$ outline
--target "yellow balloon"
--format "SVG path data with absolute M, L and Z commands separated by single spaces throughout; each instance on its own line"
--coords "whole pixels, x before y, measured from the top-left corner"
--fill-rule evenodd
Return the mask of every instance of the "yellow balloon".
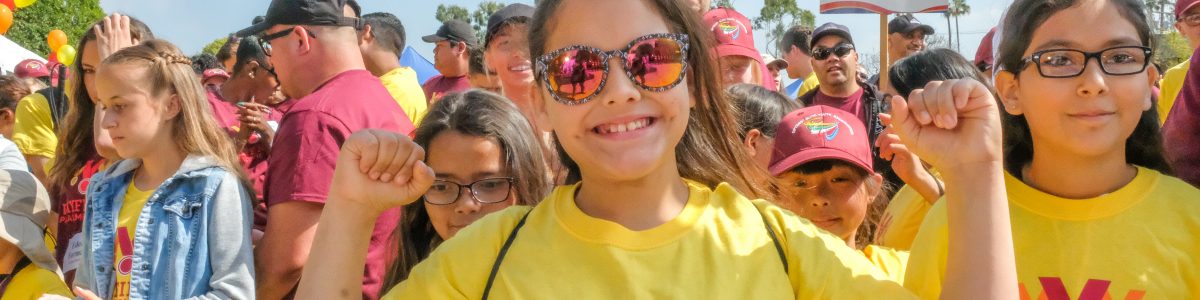
M 58 49 L 56 53 L 58 61 L 63 64 L 69 66 L 73 65 L 75 61 L 77 53 L 75 48 L 70 45 L 63 45 Z
M 14 3 L 15 4 L 17 8 L 24 8 L 29 6 L 35 3 L 38 0 L 15 0 Z

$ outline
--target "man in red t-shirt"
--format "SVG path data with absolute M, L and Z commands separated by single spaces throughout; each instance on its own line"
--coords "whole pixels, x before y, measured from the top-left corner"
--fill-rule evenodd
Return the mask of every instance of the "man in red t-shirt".
M 258 299 L 280 299 L 293 292 L 299 280 L 328 194 L 340 145 L 354 132 L 368 127 L 410 133 L 414 129 L 412 123 L 376 77 L 366 70 L 358 46 L 357 28 L 363 23 L 357 18 L 343 16 L 342 1 L 324 0 L 272 0 L 264 21 L 239 32 L 239 36 L 259 35 L 277 73 L 283 93 L 297 101 L 283 117 L 270 152 L 265 194 L 268 207 L 268 220 L 263 239 L 255 249 Z M 370 242 L 363 282 L 363 299 L 374 299 L 378 297 L 386 268 L 388 240 L 400 217 L 399 209 L 391 209 L 378 218 Z
M 427 101 L 431 104 L 445 94 L 463 91 L 472 87 L 468 78 L 471 54 L 471 49 L 478 47 L 475 32 L 469 24 L 460 20 L 449 20 L 442 25 L 435 34 L 422 37 L 423 41 L 435 44 L 434 53 L 434 66 L 441 74 L 428 80 L 422 85 Z
M 859 79 L 858 55 L 847 27 L 836 23 L 825 23 L 813 31 L 810 41 L 812 65 L 819 81 L 819 87 L 797 98 L 804 106 L 824 105 L 840 109 L 855 115 L 864 123 L 873 150 L 875 171 L 884 176 L 888 183 L 897 186 L 902 183 L 892 170 L 890 163 L 879 156 L 879 149 L 875 146 L 875 141 L 885 128 L 878 115 L 890 112 L 890 106 L 878 88 Z

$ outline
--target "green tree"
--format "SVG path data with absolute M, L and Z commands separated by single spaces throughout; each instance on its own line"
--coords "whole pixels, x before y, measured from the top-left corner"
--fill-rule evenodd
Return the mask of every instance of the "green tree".
M 951 0 L 950 5 L 951 13 L 955 20 L 955 31 L 956 50 L 961 52 L 961 32 L 959 26 L 959 17 L 965 16 L 971 14 L 971 8 L 967 3 L 966 5 L 966 0 Z
M 1155 37 L 1154 46 L 1154 62 L 1165 68 L 1169 68 L 1178 64 L 1191 57 L 1193 50 L 1190 46 L 1188 40 L 1179 33 L 1175 31 L 1171 31 Z M 1165 73 L 1165 69 L 1159 71 Z
M 218 52 L 226 43 L 228 39 L 227 37 L 221 37 L 223 38 L 218 38 L 214 40 L 205 46 L 199 54 L 210 54 L 215 56 Z
M 798 7 L 795 0 L 765 0 L 764 6 L 760 12 L 760 16 L 753 20 L 754 25 L 754 29 L 759 30 L 759 36 L 765 37 L 768 45 L 766 51 L 773 56 L 779 57 L 777 41 L 787 30 L 793 26 L 805 26 L 810 28 L 814 26 L 815 20 L 815 15 L 810 11 Z
M 49 32 L 55 29 L 59 29 L 65 32 L 69 38 L 69 44 L 75 46 L 83 35 L 94 22 L 105 16 L 99 5 L 99 0 L 42 0 L 22 9 L 15 11 L 13 25 L 5 36 L 20 45 L 44 57 L 52 51 L 47 44 L 46 38 Z
M 486 33 L 488 20 L 492 14 L 506 6 L 504 3 L 491 1 L 485 1 L 480 3 L 477 9 L 471 13 L 471 20 L 472 26 L 476 33 L 478 41 L 482 42 L 485 37 Z
M 731 0 L 717 0 L 713 2 L 713 7 L 726 7 L 731 8 L 733 7 L 732 2 Z
M 439 22 L 445 22 L 451 20 L 461 20 L 469 22 L 470 20 L 469 15 L 469 11 L 465 8 L 461 6 L 455 5 L 451 5 L 447 6 L 442 4 L 439 4 L 436 10 L 435 17 Z

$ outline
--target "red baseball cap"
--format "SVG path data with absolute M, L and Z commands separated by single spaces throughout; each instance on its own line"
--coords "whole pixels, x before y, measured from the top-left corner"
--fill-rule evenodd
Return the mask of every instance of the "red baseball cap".
M 213 68 L 215 69 L 209 69 L 204 71 L 202 75 L 202 82 L 217 78 L 225 79 L 229 79 L 230 75 L 225 71 L 221 69 Z
M 1181 19 L 1188 10 L 1192 8 L 1198 4 L 1200 4 L 1200 0 L 1176 0 L 1175 2 L 1174 13 L 1177 20 Z
M 817 160 L 830 159 L 841 160 L 861 168 L 869 172 L 873 172 L 871 147 L 869 143 L 868 133 L 863 124 L 854 114 L 832 107 L 821 105 L 817 105 L 787 113 L 777 127 L 775 143 L 769 169 L 773 176 L 778 176 L 800 165 Z
M 15 75 L 20 78 L 32 78 L 49 77 L 51 74 L 50 69 L 41 61 L 34 59 L 27 59 L 20 62 L 14 70 Z
M 715 48 L 719 57 L 736 55 L 749 57 L 763 65 L 763 60 L 755 45 L 750 20 L 743 15 L 732 9 L 722 8 L 713 9 L 705 13 L 703 17 L 704 24 L 710 27 L 710 30 L 718 42 Z
M 993 40 L 997 30 L 994 26 L 983 38 L 976 52 L 974 64 L 978 67 L 986 64 L 987 67 L 994 69 L 993 44 Z

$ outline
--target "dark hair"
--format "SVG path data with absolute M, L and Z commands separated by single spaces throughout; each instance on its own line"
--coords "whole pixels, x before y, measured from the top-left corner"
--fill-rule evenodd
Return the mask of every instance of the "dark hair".
M 218 51 L 216 55 L 216 59 L 222 63 L 226 61 L 235 56 L 236 52 L 235 48 L 238 48 L 240 45 L 240 39 L 233 35 L 230 35 L 226 40 L 226 41 Z
M 484 49 L 476 47 L 478 48 L 469 48 L 470 59 L 469 60 L 469 74 L 490 74 L 487 69 L 484 63 Z
M 514 189 L 519 201 L 515 204 L 533 206 L 549 193 L 551 186 L 545 172 L 546 168 L 541 151 L 540 139 L 534 135 L 532 128 L 515 104 L 499 95 L 481 90 L 470 90 L 463 93 L 448 94 L 433 104 L 415 133 L 414 142 L 430 151 L 431 141 L 443 132 L 450 131 L 472 136 L 491 138 L 500 145 L 505 172 L 515 179 Z M 423 200 L 403 206 L 403 217 L 393 236 L 399 253 L 387 275 L 384 286 L 393 286 L 407 278 L 412 267 L 428 256 L 443 240 L 434 229 Z
M 363 17 L 362 13 L 362 9 L 359 3 L 355 0 L 346 0 L 345 5 L 350 7 L 354 13 L 355 17 L 357 18 L 361 18 Z
M 251 62 L 256 62 L 263 68 L 269 67 L 269 60 L 259 41 L 258 37 L 254 36 L 247 36 L 249 37 L 242 38 L 236 54 L 236 60 L 231 75 L 239 73 Z
M 686 34 L 691 37 L 689 50 L 685 56 L 690 69 L 685 78 L 691 98 L 695 99 L 695 106 L 690 110 L 687 127 L 681 140 L 675 145 L 676 163 L 681 177 L 697 181 L 711 188 L 722 182 L 727 182 L 748 197 L 774 200 L 778 194 L 778 188 L 765 168 L 753 162 L 747 153 L 743 150 L 735 128 L 727 124 L 737 124 L 732 105 L 724 99 L 722 86 L 717 78 L 718 70 L 716 62 L 711 55 L 715 40 L 700 22 L 700 16 L 680 1 L 668 0 L 646 0 L 668 25 L 671 32 Z M 563 0 L 543 0 L 538 5 L 528 34 L 531 59 L 535 59 L 547 52 L 546 43 L 550 31 L 554 30 L 555 22 L 554 15 Z M 580 174 L 578 167 L 567 153 L 558 145 L 560 158 L 569 171 L 568 179 L 577 179 Z M 540 72 L 534 72 L 534 84 L 541 86 L 545 75 Z
M 740 127 L 739 135 L 743 140 L 751 129 L 757 129 L 764 135 L 768 137 L 774 137 L 776 128 L 786 114 L 800 108 L 800 104 L 790 100 L 783 95 L 756 84 L 737 84 L 726 88 L 725 93 L 726 98 L 733 104 L 738 117 Z
M 202 53 L 194 56 L 190 58 L 192 62 L 192 67 L 196 74 L 199 75 L 203 74 L 204 71 L 211 69 L 224 69 L 223 65 L 221 60 L 214 56 L 210 54 L 206 53 Z
M 7 109 L 15 111 L 18 102 L 23 98 L 32 92 L 23 80 L 13 75 L 2 75 L 0 78 L 0 109 Z
M 954 79 L 971 78 L 991 87 L 988 80 L 965 58 L 957 52 L 944 48 L 938 48 L 918 52 L 898 61 L 889 69 L 889 81 L 900 96 L 907 97 L 913 90 L 923 88 L 928 82 Z
M 1003 67 L 1002 71 L 1017 74 L 1022 71 L 1024 53 L 1030 45 L 1035 31 L 1053 15 L 1076 5 L 1080 0 L 1017 0 L 1012 5 L 1004 18 L 1003 33 L 996 62 Z M 1131 136 L 1127 138 L 1125 145 L 1127 163 L 1153 169 L 1166 174 L 1172 174 L 1163 154 L 1157 104 L 1152 102 L 1152 107 L 1143 113 Z M 1023 115 L 1006 114 L 1001 114 L 1004 126 L 1005 168 L 1014 176 L 1021 178 L 1023 166 L 1033 159 L 1033 142 L 1028 123 Z M 1137 32 L 1143 46 L 1151 47 L 1151 35 L 1143 3 L 1139 0 L 1107 0 L 1117 9 L 1124 20 L 1130 22 Z
M 95 25 L 102 25 L 103 19 L 90 26 L 78 43 L 75 63 L 70 68 L 68 84 L 68 111 L 63 121 L 59 123 L 56 134 L 59 140 L 56 152 L 55 163 L 51 168 L 48 176 L 50 181 L 47 187 L 53 195 L 60 193 L 59 189 L 70 187 L 72 178 L 79 172 L 88 161 L 99 158 L 94 142 L 93 126 L 95 107 L 90 94 L 83 81 L 83 54 L 88 43 L 96 40 Z M 129 17 L 131 37 L 139 42 L 154 39 L 154 35 L 147 25 L 133 17 Z M 98 61 L 96 67 L 100 67 Z
M 811 53 L 810 44 L 810 40 L 812 33 L 812 29 L 805 26 L 797 25 L 790 28 L 780 37 L 780 41 L 778 46 L 781 54 L 785 54 L 790 53 L 791 46 L 795 46 L 800 50 L 807 55 Z
M 855 236 L 855 245 L 860 249 L 865 246 L 871 244 L 881 218 L 890 200 L 887 195 L 892 194 L 887 184 L 881 181 L 878 187 L 879 191 L 876 196 L 867 207 L 866 214 L 862 223 L 861 223 Z M 846 167 L 854 171 L 857 176 L 862 179 L 872 174 L 868 171 L 844 161 L 836 159 L 822 159 L 799 165 L 792 169 L 791 172 L 807 175 L 817 174 L 832 170 L 834 167 L 841 166 Z M 872 189 L 877 187 L 867 185 L 867 189 Z
M 376 44 L 400 56 L 405 48 L 406 38 L 405 33 L 405 29 L 402 23 L 397 17 L 390 13 L 381 12 L 367 14 L 362 17 L 364 22 L 371 27 L 371 31 L 377 42 Z

